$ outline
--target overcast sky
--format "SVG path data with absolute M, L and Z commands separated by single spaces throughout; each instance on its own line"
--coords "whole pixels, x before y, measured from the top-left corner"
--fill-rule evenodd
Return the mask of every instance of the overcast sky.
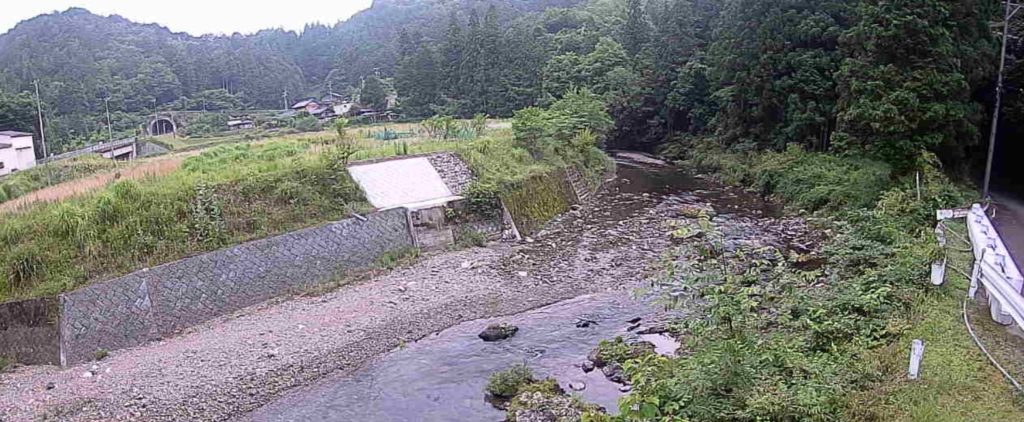
M 2 0 L 0 15 L 0 33 L 5 33 L 20 21 L 42 14 L 65 10 L 72 7 L 81 7 L 101 15 L 117 14 L 136 22 L 160 24 L 176 32 L 187 32 L 194 35 L 213 34 L 252 33 L 262 29 L 281 28 L 300 31 L 306 23 L 317 22 L 332 24 L 370 6 L 371 0 L 157 0 Z

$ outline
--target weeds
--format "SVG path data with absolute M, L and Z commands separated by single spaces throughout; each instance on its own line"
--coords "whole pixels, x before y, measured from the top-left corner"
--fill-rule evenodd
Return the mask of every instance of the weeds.
M 454 248 L 457 250 L 466 249 L 474 247 L 485 247 L 487 240 L 487 236 L 482 232 L 469 228 L 461 227 L 456 234 Z
M 377 260 L 378 267 L 388 270 L 392 270 L 405 267 L 411 265 L 420 255 L 420 249 L 413 247 L 405 247 L 383 253 Z
M 523 387 L 536 382 L 532 370 L 524 364 L 516 364 L 503 371 L 495 373 L 489 378 L 485 391 L 493 397 L 503 399 L 510 399 L 518 394 Z
M 38 205 L 12 218 L 0 219 L 0 237 L 7 241 L 0 245 L 0 301 L 21 297 L 37 297 L 67 291 L 95 279 L 123 274 L 139 268 L 157 265 L 223 246 L 342 218 L 351 212 L 367 210 L 368 204 L 343 167 L 308 153 L 309 144 L 300 140 L 260 145 L 239 145 L 218 147 L 186 160 L 181 171 L 159 178 L 114 183 L 104 191 L 56 204 Z
M 828 266 L 817 272 L 803 272 L 778 259 L 750 259 L 757 251 L 705 253 L 715 248 L 713 237 L 690 236 L 682 259 L 689 265 L 671 275 L 684 291 L 691 291 L 703 317 L 688 319 L 684 324 L 689 353 L 679 358 L 648 357 L 626 362 L 635 390 L 621 402 L 622 420 L 679 420 L 726 421 L 751 420 L 878 420 L 892 413 L 866 410 L 861 392 L 886 383 L 893 371 L 905 371 L 903 343 L 896 343 L 910 331 L 922 304 L 944 294 L 927 284 L 929 264 L 939 255 L 934 241 L 928 234 L 934 208 L 965 205 L 968 196 L 933 169 L 923 169 L 927 185 L 920 200 L 911 181 L 890 179 L 885 165 L 793 149 L 759 156 L 708 149 L 692 153 L 691 160 L 717 168 L 720 177 L 759 188 L 792 206 L 819 211 L 835 235 L 825 246 Z M 900 363 L 897 367 L 879 368 L 871 358 L 895 347 Z

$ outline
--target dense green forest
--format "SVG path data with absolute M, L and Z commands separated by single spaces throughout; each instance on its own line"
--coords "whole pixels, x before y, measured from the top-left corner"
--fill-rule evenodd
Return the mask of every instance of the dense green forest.
M 380 77 L 398 91 L 403 113 L 412 118 L 437 114 L 509 116 L 525 107 L 548 104 L 574 87 L 587 88 L 605 98 L 616 125 L 608 146 L 647 149 L 672 141 L 711 135 L 736 148 L 775 148 L 794 143 L 818 150 L 867 153 L 899 166 L 909 166 L 920 149 L 932 150 L 948 161 L 960 163 L 984 131 L 997 50 L 988 25 L 998 14 L 998 2 L 986 1 L 756 0 L 378 0 L 371 8 L 333 26 L 309 25 L 301 34 L 272 29 L 249 35 L 197 37 L 76 9 L 29 19 L 0 38 L 0 123 L 21 131 L 33 129 L 32 82 L 39 79 L 53 151 L 74 141 L 102 139 L 104 98 L 108 98 L 117 129 L 127 134 L 140 123 L 136 116 L 159 109 L 282 108 L 284 91 L 295 97 L 356 90 L 364 79 Z M 1020 107 L 1019 95 L 1010 97 L 1010 111 Z
M 561 96 L 570 87 L 586 87 L 605 97 L 617 125 L 610 146 L 644 148 L 690 137 L 715 136 L 721 143 L 738 148 L 780 148 L 797 143 L 811 149 L 870 154 L 901 168 L 911 166 L 919 151 L 928 149 L 958 163 L 978 140 L 985 114 L 984 97 L 977 95 L 991 84 L 997 47 L 988 27 L 998 10 L 997 1 L 894 2 L 890 1 L 637 0 L 617 1 L 596 0 L 576 9 L 554 9 L 502 29 L 490 11 L 481 18 L 472 12 L 463 19 L 455 15 L 443 40 L 425 41 L 418 34 L 403 33 L 396 79 L 409 113 L 426 115 L 440 110 L 464 116 L 479 112 L 502 115 L 532 101 L 543 103 Z

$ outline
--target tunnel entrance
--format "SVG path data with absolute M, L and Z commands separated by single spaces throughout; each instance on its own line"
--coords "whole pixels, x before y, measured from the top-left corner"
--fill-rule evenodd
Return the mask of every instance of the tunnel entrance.
M 170 119 L 164 118 L 160 118 L 153 121 L 150 125 L 150 135 L 155 136 L 159 136 L 169 134 L 173 134 L 176 132 L 176 128 L 174 124 Z

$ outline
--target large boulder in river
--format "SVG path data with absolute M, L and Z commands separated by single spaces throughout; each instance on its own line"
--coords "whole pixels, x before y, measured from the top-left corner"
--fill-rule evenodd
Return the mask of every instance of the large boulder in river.
M 484 342 L 493 342 L 503 340 L 512 337 L 518 332 L 519 328 L 513 325 L 505 323 L 495 324 L 489 326 L 478 335 Z

